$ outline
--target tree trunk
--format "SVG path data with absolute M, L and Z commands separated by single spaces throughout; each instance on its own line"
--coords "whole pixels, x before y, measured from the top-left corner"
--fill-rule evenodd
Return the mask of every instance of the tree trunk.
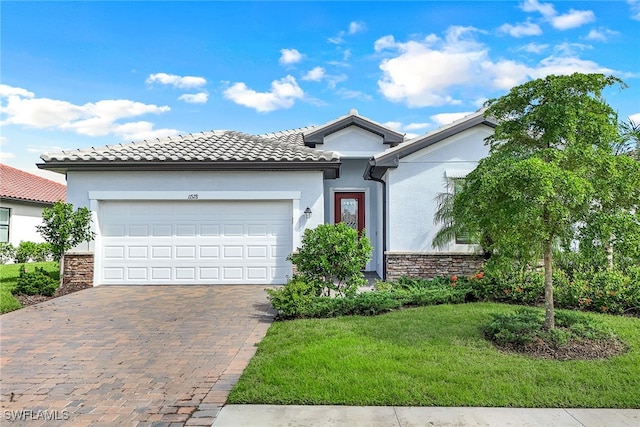
M 613 255 L 614 250 L 613 249 L 613 244 L 610 240 L 606 246 L 606 248 L 607 266 L 609 270 L 612 270 L 614 266 Z
M 554 308 L 553 293 L 552 270 L 552 240 L 546 240 L 544 248 L 544 271 L 545 293 L 545 317 L 544 328 L 548 330 L 555 328 L 555 319 Z

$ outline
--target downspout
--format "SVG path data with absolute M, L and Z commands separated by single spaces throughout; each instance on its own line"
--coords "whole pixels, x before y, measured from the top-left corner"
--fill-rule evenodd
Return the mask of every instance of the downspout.
M 386 182 L 380 178 L 376 178 L 372 176 L 372 168 L 369 168 L 368 180 L 371 180 L 382 184 L 382 220 L 383 224 L 382 229 L 382 244 L 383 266 L 383 275 L 382 280 L 385 281 L 387 276 L 387 265 L 386 261 L 387 241 L 387 203 Z

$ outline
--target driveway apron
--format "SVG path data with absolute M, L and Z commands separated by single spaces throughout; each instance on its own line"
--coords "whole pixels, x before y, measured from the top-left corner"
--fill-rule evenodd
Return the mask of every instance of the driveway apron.
M 0 316 L 0 370 L 2 422 L 33 426 L 70 424 L 75 425 L 210 425 L 256 349 L 255 345 L 263 338 L 276 313 L 270 309 L 263 286 L 217 286 L 103 286 L 91 288 Z

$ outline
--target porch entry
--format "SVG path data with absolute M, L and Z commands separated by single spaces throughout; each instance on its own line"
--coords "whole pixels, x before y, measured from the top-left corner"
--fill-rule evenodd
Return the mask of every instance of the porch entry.
M 335 198 L 334 203 L 335 211 L 334 213 L 335 223 L 342 222 L 361 233 L 365 226 L 365 192 L 337 192 L 333 194 Z

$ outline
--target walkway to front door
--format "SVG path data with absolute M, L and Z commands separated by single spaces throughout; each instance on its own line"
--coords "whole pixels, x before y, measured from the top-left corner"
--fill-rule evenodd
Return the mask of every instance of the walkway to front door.
M 35 426 L 43 423 L 44 417 L 56 417 L 74 425 L 210 425 L 256 349 L 255 344 L 262 339 L 274 317 L 262 286 L 106 286 L 91 288 L 0 316 L 2 331 L 0 339 L 2 374 L 0 404 L 4 421 L 9 416 Z

